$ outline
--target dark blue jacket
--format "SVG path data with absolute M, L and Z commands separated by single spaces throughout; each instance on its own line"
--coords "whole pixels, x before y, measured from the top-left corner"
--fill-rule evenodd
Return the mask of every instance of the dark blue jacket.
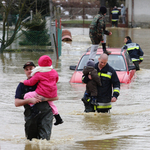
M 102 86 L 97 86 L 98 91 L 97 102 L 102 104 L 103 103 L 110 103 L 111 101 L 112 96 L 117 98 L 118 97 L 120 92 L 119 93 L 120 89 L 120 82 L 117 75 L 115 70 L 107 63 L 105 67 L 100 70 L 99 71 L 98 64 L 97 62 L 95 65 L 95 69 L 97 70 L 98 74 L 99 75 L 101 80 Z M 82 79 L 83 83 L 87 83 L 90 79 L 89 80 L 88 76 L 83 76 Z M 112 88 L 113 86 L 113 90 L 112 92 Z
M 138 44 L 136 43 L 132 43 L 131 39 L 130 41 L 129 39 L 125 45 L 124 45 L 123 49 L 126 49 L 130 57 L 133 62 L 136 61 L 143 61 L 143 56 L 144 54 L 142 50 Z
M 118 21 L 120 13 L 120 11 L 116 8 L 115 8 L 111 11 L 112 17 L 112 21 Z

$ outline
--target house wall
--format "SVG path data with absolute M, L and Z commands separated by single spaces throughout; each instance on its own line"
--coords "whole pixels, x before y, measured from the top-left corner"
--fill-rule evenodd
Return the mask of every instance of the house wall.
M 126 8 L 128 8 L 128 16 L 129 26 L 138 27 L 143 27 L 150 28 L 150 10 L 149 8 L 150 4 L 150 0 L 126 0 Z M 134 1 L 134 6 L 132 6 L 133 3 L 131 2 Z

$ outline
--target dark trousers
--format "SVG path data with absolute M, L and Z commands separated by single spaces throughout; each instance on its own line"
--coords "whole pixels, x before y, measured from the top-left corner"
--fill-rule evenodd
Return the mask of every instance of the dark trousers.
M 133 62 L 136 68 L 136 70 L 140 70 L 139 63 L 141 61 L 135 61 Z
M 117 28 L 118 26 L 118 21 L 112 21 L 112 27 L 116 26 Z
M 25 131 L 27 139 L 32 140 L 34 138 L 39 139 L 43 139 L 50 140 L 52 126 L 53 120 L 53 115 L 52 110 L 48 103 L 49 102 L 43 102 L 35 104 L 36 108 L 39 112 L 39 114 L 34 117 L 33 117 L 31 109 L 32 108 L 28 105 L 26 105 L 25 110 Z
M 84 112 L 88 113 L 89 112 L 95 112 L 94 108 L 94 104 L 93 106 L 90 102 L 88 103 L 84 103 L 85 108 Z M 99 109 L 95 111 L 99 112 L 97 113 L 108 113 L 110 109 Z

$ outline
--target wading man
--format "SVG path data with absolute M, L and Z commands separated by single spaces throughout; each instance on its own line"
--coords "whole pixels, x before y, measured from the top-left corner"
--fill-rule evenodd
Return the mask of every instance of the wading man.
M 16 90 L 15 99 L 15 107 L 24 106 L 25 110 L 24 112 L 25 120 L 25 132 L 27 139 L 32 140 L 33 138 L 40 139 L 45 139 L 50 140 L 52 126 L 53 120 L 53 115 L 52 110 L 47 101 L 50 100 L 58 100 L 58 97 L 52 98 L 46 98 L 39 96 L 38 96 L 35 98 L 23 99 L 23 98 L 25 94 L 26 93 L 30 91 L 35 91 L 37 85 L 31 86 L 26 86 L 22 83 L 19 83 L 19 84 Z M 24 71 L 28 79 L 29 79 L 31 74 L 31 70 L 35 68 L 35 66 L 33 62 L 28 62 L 23 66 L 24 70 Z M 34 113 L 29 104 L 31 103 L 34 104 L 36 109 L 35 109 Z
M 91 104 L 91 101 L 84 101 L 85 108 L 85 112 L 93 112 L 97 111 L 98 112 L 105 113 L 109 112 L 109 111 L 112 107 L 111 102 L 116 102 L 118 95 L 119 97 L 120 89 L 120 82 L 117 75 L 115 70 L 107 63 L 108 59 L 108 55 L 106 54 L 101 54 L 101 55 L 98 60 L 99 61 L 96 65 L 95 63 L 95 68 L 97 71 L 101 81 L 102 85 L 103 86 L 97 86 L 98 91 L 97 100 L 97 106 Z M 92 75 L 85 76 L 83 75 L 82 79 L 83 83 L 86 83 L 92 79 L 91 76 Z M 112 90 L 113 87 L 113 92 Z

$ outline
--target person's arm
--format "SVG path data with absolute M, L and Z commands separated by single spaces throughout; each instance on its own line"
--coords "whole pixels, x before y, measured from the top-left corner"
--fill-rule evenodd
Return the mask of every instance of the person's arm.
M 92 76 L 90 75 L 86 76 L 88 75 L 85 76 L 84 74 L 82 77 L 82 83 L 86 83 L 84 84 L 88 83 L 89 79 L 90 80 L 88 76 Z
M 26 93 L 25 87 L 26 88 L 23 83 L 19 83 L 19 85 L 17 87 L 15 95 L 15 105 L 16 107 L 23 106 L 30 103 L 34 103 L 33 104 L 41 102 L 41 100 L 34 98 L 25 99 L 24 101 L 23 97 L 24 93 Z
M 37 94 L 37 96 L 35 98 L 41 101 L 41 102 L 46 101 L 54 101 L 59 99 L 58 96 L 53 98 L 47 98 Z
M 26 100 L 23 99 L 15 98 L 15 105 L 16 107 L 23 106 L 30 103 L 35 104 L 41 102 L 41 100 L 34 98 L 24 99 Z
M 117 99 L 117 98 L 120 94 L 120 82 L 117 75 L 115 69 L 112 75 L 112 79 L 113 91 L 113 95 L 111 101 L 111 102 L 115 102 Z
M 104 30 L 104 34 L 108 35 L 112 35 L 112 32 L 108 31 L 109 30 Z
M 143 61 L 143 57 L 144 53 L 140 47 L 139 45 L 139 58 L 141 63 Z
M 30 103 L 34 104 L 45 101 L 53 101 L 58 100 L 58 96 L 53 98 L 46 98 L 42 96 L 38 95 L 34 98 L 25 99 L 21 99 L 17 98 L 15 100 L 15 105 L 16 107 L 23 106 Z
M 31 79 L 25 80 L 24 79 L 23 84 L 28 86 L 32 86 L 36 84 L 39 80 L 39 76 L 36 74 L 38 73 L 34 74 L 35 75 L 30 78 Z

